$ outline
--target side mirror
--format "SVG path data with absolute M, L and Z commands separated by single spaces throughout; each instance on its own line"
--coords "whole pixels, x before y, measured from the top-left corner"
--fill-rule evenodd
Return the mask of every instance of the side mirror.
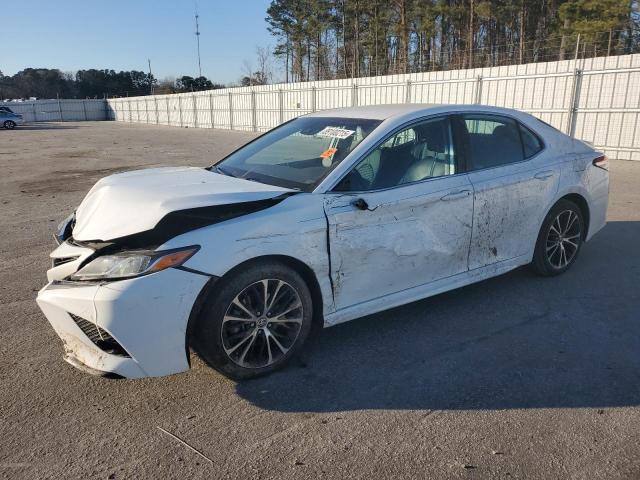
M 359 198 L 352 202 L 353 206 L 359 210 L 368 210 L 369 206 L 367 202 L 362 198 Z

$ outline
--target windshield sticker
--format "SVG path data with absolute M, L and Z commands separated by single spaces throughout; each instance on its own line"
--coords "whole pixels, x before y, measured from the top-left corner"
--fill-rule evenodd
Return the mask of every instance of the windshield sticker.
M 328 158 L 332 156 L 337 152 L 337 148 L 329 148 L 320 154 L 320 158 Z
M 341 128 L 337 127 L 325 127 L 324 129 L 317 133 L 317 136 L 324 137 L 336 138 L 341 139 L 345 139 L 355 133 L 355 131 Z

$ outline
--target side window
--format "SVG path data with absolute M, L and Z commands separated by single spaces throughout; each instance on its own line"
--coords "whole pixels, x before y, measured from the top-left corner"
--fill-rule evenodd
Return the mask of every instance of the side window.
M 520 136 L 519 125 L 515 120 L 499 116 L 470 114 L 463 116 L 469 139 L 471 170 L 475 170 L 499 166 L 517 162 L 524 160 L 523 147 Z
M 335 188 L 336 191 L 363 191 L 383 189 L 432 178 L 456 173 L 456 168 L 450 123 L 448 118 L 438 118 L 417 123 L 392 135 L 364 158 L 343 179 Z
M 399 132 L 391 137 L 383 143 L 382 147 L 396 147 L 409 142 L 415 142 L 416 136 L 415 132 L 413 128 L 409 128 Z
M 543 145 L 537 135 L 521 124 L 519 126 L 523 145 L 524 153 L 525 158 L 530 158 L 538 153 L 543 149 Z

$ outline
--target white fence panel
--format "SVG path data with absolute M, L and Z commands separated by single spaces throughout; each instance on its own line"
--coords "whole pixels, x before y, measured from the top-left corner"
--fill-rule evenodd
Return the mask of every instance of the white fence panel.
M 529 112 L 565 132 L 595 144 L 613 158 L 640 159 L 640 136 L 636 135 L 640 113 L 640 54 L 626 56 L 608 57 L 441 72 L 426 72 L 410 74 L 223 89 L 192 93 L 108 100 L 109 117 L 118 121 L 153 123 L 186 127 L 230 129 L 248 131 L 265 131 L 298 116 L 321 110 L 359 105 L 410 103 L 451 104 L 485 104 L 517 109 Z
M 54 99 L 52 100 L 41 100 L 18 102 L 0 102 L 0 106 L 6 106 L 16 113 L 22 114 L 25 121 L 30 122 L 57 121 L 77 121 L 108 120 L 107 104 L 105 100 L 85 99 Z

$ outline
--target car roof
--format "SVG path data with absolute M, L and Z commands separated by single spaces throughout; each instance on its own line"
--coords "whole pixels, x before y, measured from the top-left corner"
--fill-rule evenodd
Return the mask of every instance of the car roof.
M 400 115 L 417 112 L 434 108 L 440 106 L 435 104 L 384 104 L 378 105 L 357 106 L 324 110 L 306 115 L 312 117 L 340 117 L 355 118 L 383 120 Z
M 372 119 L 387 121 L 384 123 L 395 123 L 398 121 L 434 114 L 441 114 L 467 112 L 508 115 L 519 118 L 521 120 L 532 117 L 524 112 L 519 111 L 512 109 L 476 104 L 446 104 L 407 103 L 403 104 L 392 104 L 357 106 L 342 108 L 324 110 L 306 115 L 308 117 L 330 117 L 349 118 Z

